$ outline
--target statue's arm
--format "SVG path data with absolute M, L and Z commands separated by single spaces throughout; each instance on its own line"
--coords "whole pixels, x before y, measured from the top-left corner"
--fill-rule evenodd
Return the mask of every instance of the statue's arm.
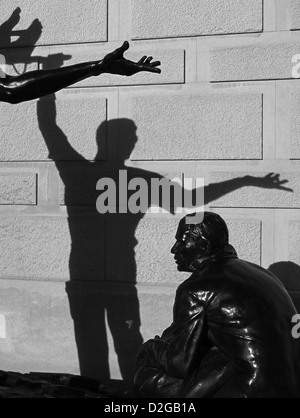
M 35 99 L 58 91 L 91 76 L 96 75 L 96 69 L 101 69 L 101 62 L 89 62 L 72 66 L 50 70 L 40 70 L 29 72 L 19 76 L 2 78 L 0 82 L 0 101 L 15 104 Z
M 127 41 L 122 46 L 111 53 L 105 56 L 103 60 L 84 63 L 56 69 L 32 71 L 16 77 L 2 77 L 0 80 L 0 101 L 16 104 L 26 101 L 35 99 L 58 91 L 92 76 L 97 76 L 104 73 L 117 74 L 117 75 L 130 76 L 142 71 L 160 73 L 159 65 L 159 61 L 152 62 L 152 57 L 142 57 L 137 63 L 124 58 L 123 54 L 130 47 Z

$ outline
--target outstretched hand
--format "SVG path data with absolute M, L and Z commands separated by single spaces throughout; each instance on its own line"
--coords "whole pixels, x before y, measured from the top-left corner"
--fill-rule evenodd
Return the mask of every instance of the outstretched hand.
M 130 61 L 124 58 L 124 52 L 129 49 L 129 44 L 126 40 L 122 46 L 111 53 L 105 56 L 102 62 L 102 72 L 119 75 L 130 76 L 143 71 L 155 73 L 161 73 L 161 70 L 157 67 L 161 65 L 161 61 L 156 61 L 152 62 L 153 57 L 144 56 L 137 62 Z
M 280 174 L 270 173 L 269 174 L 263 177 L 259 177 L 247 176 L 244 177 L 247 182 L 249 185 L 259 187 L 271 189 L 275 189 L 282 190 L 290 192 L 293 192 L 293 189 L 283 186 L 288 183 L 288 180 L 280 180 Z

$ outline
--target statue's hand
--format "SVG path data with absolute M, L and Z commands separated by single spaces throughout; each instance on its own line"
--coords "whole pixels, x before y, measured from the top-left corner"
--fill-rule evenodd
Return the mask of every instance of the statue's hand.
M 152 57 L 143 56 L 139 61 L 135 63 L 135 62 L 125 59 L 123 55 L 125 51 L 129 49 L 129 44 L 126 40 L 122 46 L 111 53 L 105 56 L 102 62 L 102 72 L 113 74 L 128 76 L 131 76 L 142 71 L 157 73 L 161 73 L 161 70 L 157 67 L 161 65 L 160 61 L 152 62 Z
M 280 174 L 270 173 L 269 174 L 263 177 L 254 177 L 249 175 L 244 177 L 245 181 L 246 181 L 247 185 L 252 186 L 260 187 L 268 189 L 277 189 L 286 191 L 291 192 L 293 192 L 293 189 L 283 186 L 288 183 L 288 180 L 280 180 Z

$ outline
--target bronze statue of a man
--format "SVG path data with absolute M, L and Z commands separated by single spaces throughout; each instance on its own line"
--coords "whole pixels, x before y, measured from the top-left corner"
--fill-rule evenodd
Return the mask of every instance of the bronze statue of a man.
M 126 40 L 122 46 L 111 53 L 105 56 L 103 60 L 84 63 L 57 69 L 49 70 L 42 70 L 29 72 L 19 76 L 7 76 L 0 78 L 0 102 L 5 102 L 15 104 L 34 99 L 56 92 L 87 78 L 105 73 L 116 74 L 126 76 L 131 76 L 142 71 L 158 73 L 162 71 L 157 67 L 161 65 L 159 61 L 152 62 L 152 57 L 143 56 L 137 63 L 131 61 L 124 58 L 123 54 L 129 48 L 129 44 Z
M 299 342 L 292 337 L 291 328 L 291 319 L 297 312 L 287 292 L 279 280 L 270 272 L 256 265 L 239 259 L 234 248 L 229 244 L 227 225 L 219 215 L 209 212 L 205 212 L 203 221 L 199 224 L 189 224 L 186 217 L 180 222 L 176 237 L 176 243 L 172 249 L 179 271 L 192 272 L 191 277 L 180 285 L 177 290 L 173 313 L 174 317 L 172 325 L 164 331 L 161 337 L 157 336 L 143 345 L 139 355 L 135 379 L 135 394 L 140 397 L 176 398 L 253 398 L 300 397 L 300 357 Z

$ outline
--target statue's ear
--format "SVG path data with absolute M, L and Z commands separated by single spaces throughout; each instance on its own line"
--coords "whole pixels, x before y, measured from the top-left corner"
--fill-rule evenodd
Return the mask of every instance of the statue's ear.
M 209 255 L 212 250 L 212 246 L 211 242 L 206 240 L 202 238 L 199 241 L 198 245 L 198 249 L 199 253 L 203 255 L 205 254 Z

